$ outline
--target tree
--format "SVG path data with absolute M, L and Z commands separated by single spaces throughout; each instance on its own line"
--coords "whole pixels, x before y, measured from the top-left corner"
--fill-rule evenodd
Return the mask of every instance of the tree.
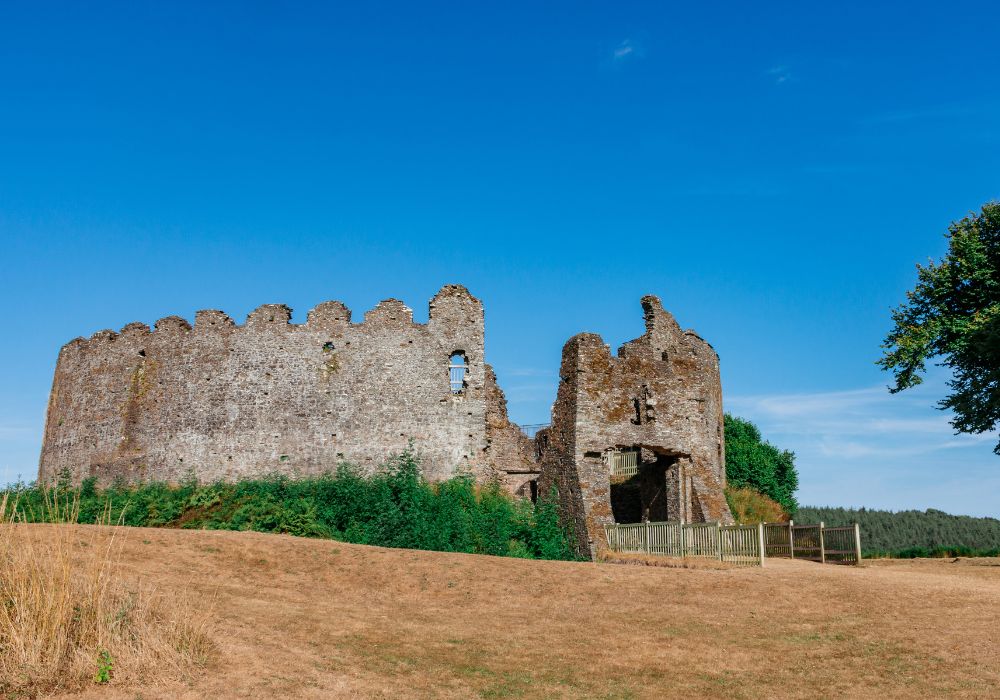
M 929 262 L 927 266 L 917 265 L 918 280 L 914 289 L 906 293 L 907 301 L 892 311 L 893 328 L 883 343 L 884 356 L 877 362 L 883 369 L 894 373 L 895 384 L 889 391 L 895 393 L 921 383 L 926 361 L 932 358 L 944 358 L 939 364 L 951 369 L 950 394 L 938 403 L 938 408 L 955 412 L 951 424 L 959 433 L 982 433 L 995 429 L 1000 418 L 1000 203 L 985 204 L 979 214 L 974 213 L 949 227 L 947 254 L 940 263 Z M 1000 442 L 993 451 L 1000 454 Z
M 724 418 L 724 425 L 726 448 L 726 470 L 728 483 L 735 487 L 752 487 L 780 504 L 788 514 L 794 514 L 798 506 L 794 494 L 799 483 L 794 463 L 794 454 L 787 450 L 782 450 L 763 440 L 758 427 L 748 420 L 726 414 Z

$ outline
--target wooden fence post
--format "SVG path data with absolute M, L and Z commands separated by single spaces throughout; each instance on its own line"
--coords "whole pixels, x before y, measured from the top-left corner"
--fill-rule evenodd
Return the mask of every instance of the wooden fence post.
M 861 553 L 860 530 L 859 525 L 856 521 L 854 524 L 854 545 L 856 560 L 856 565 L 861 567 Z
M 647 519 L 644 523 L 643 533 L 644 547 L 644 552 L 649 555 L 649 522 Z
M 794 560 L 794 521 L 790 518 L 788 525 L 789 549 L 790 558 Z
M 716 540 L 718 553 L 718 557 L 721 562 L 724 558 L 722 538 L 721 533 L 721 523 L 718 521 L 716 521 Z
M 825 564 L 825 553 L 824 530 L 824 522 L 820 520 L 819 527 L 819 541 L 821 557 L 821 563 Z
M 764 567 L 765 552 L 764 529 L 763 523 L 758 523 L 758 536 L 759 556 L 760 566 Z

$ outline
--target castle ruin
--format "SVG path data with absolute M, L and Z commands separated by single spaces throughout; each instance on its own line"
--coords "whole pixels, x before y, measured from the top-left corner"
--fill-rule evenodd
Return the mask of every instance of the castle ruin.
M 647 333 L 621 347 L 616 358 L 596 334 L 578 334 L 564 346 L 560 382 L 551 425 L 531 439 L 508 419 L 505 397 L 485 356 L 483 304 L 460 285 L 446 285 L 431 299 L 427 324 L 414 323 L 411 310 L 398 300 L 383 300 L 357 324 L 342 302 L 325 302 L 310 311 L 305 324 L 291 324 L 291 310 L 285 305 L 261 305 L 240 327 L 221 311 L 198 311 L 193 326 L 180 317 L 166 317 L 150 328 L 140 322 L 73 340 L 60 350 L 51 391 L 38 477 L 48 482 L 67 472 L 76 483 L 90 476 L 105 484 L 115 480 L 234 480 L 267 474 L 316 475 L 349 461 L 370 472 L 412 444 L 427 480 L 438 481 L 466 472 L 480 482 L 498 481 L 525 498 L 557 488 L 564 521 L 574 529 L 579 553 L 592 556 L 604 543 L 603 523 L 653 520 L 732 521 L 722 493 L 725 483 L 721 390 L 717 353 L 693 332 L 681 330 L 655 297 L 643 298 Z
M 563 521 L 572 524 L 579 553 L 592 556 L 604 543 L 604 524 L 667 521 L 732 523 L 732 517 L 724 496 L 725 470 L 722 399 L 718 357 L 713 348 L 691 330 L 683 331 L 654 295 L 642 298 L 647 333 L 619 347 L 616 358 L 598 335 L 584 333 L 571 338 L 563 348 L 558 392 L 550 427 L 536 436 L 541 458 L 541 491 L 558 488 Z

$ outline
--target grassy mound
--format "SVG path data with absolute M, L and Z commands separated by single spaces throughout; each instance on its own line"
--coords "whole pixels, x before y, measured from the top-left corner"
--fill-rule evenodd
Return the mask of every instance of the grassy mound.
M 739 487 L 730 486 L 725 489 L 725 494 L 728 504 L 736 522 L 743 524 L 753 524 L 763 522 L 785 522 L 790 518 L 779 503 L 757 490 L 749 486 Z

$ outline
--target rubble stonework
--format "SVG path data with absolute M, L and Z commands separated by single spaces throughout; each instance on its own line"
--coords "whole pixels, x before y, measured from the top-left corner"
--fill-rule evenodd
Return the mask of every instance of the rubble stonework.
M 671 314 L 664 310 L 658 298 L 649 295 L 641 300 L 645 314 L 646 334 L 621 346 L 616 358 L 597 334 L 578 334 L 564 345 L 557 399 L 552 412 L 552 425 L 536 438 L 542 443 L 540 490 L 544 495 L 557 487 L 563 519 L 575 533 L 578 554 L 591 557 L 605 544 L 603 525 L 612 523 L 673 520 L 687 522 L 714 521 L 733 522 L 724 495 L 725 479 L 722 399 L 718 357 L 713 348 L 692 331 L 682 331 Z M 604 457 L 611 450 L 638 451 L 639 473 L 636 477 L 612 479 Z
M 690 331 L 683 332 L 655 297 L 644 297 L 647 334 L 623 346 L 615 358 L 597 335 L 581 334 L 566 343 L 552 425 L 533 440 L 508 420 L 505 398 L 485 357 L 483 304 L 460 285 L 445 285 L 431 301 L 427 324 L 414 323 L 410 309 L 397 299 L 382 301 L 356 324 L 345 304 L 331 300 L 311 310 L 304 324 L 291 324 L 291 310 L 285 305 L 261 305 L 240 327 L 221 311 L 199 311 L 193 326 L 179 316 L 160 319 L 152 330 L 140 322 L 71 341 L 60 350 L 49 404 L 38 479 L 49 482 L 65 472 L 76 482 L 95 476 L 101 484 L 116 480 L 233 480 L 273 473 L 310 476 L 350 461 L 369 472 L 412 445 L 429 480 L 439 481 L 465 471 L 481 482 L 497 480 L 524 497 L 558 486 L 562 511 L 574 528 L 580 553 L 591 554 L 603 541 L 603 524 L 618 519 L 731 520 L 722 492 L 725 482 L 718 358 L 710 346 Z M 614 485 L 602 456 L 609 449 L 640 450 L 640 476 Z M 465 357 L 464 386 L 454 392 L 448 369 L 455 352 Z
M 144 324 L 129 324 L 119 333 L 104 331 L 70 342 L 60 351 L 49 405 L 39 476 L 44 481 L 67 468 L 76 480 L 96 475 L 102 483 L 116 478 L 178 481 L 193 475 L 202 480 L 235 479 L 271 472 L 306 475 L 320 473 L 345 460 L 372 469 L 413 442 L 428 479 L 441 480 L 465 469 L 484 479 L 493 471 L 488 459 L 487 396 L 503 402 L 502 392 L 488 391 L 484 349 L 483 304 L 462 286 L 446 286 L 431 300 L 428 324 L 413 323 L 412 311 L 398 300 L 384 300 L 355 324 L 342 302 L 326 302 L 310 311 L 305 324 L 290 324 L 291 310 L 284 305 L 265 305 L 252 312 L 241 327 L 220 311 L 198 311 L 193 327 L 177 316 L 159 320 L 152 332 Z M 463 352 L 468 366 L 465 388 L 458 394 L 451 391 L 448 366 L 452 353 Z M 504 430 L 501 420 L 492 428 Z

